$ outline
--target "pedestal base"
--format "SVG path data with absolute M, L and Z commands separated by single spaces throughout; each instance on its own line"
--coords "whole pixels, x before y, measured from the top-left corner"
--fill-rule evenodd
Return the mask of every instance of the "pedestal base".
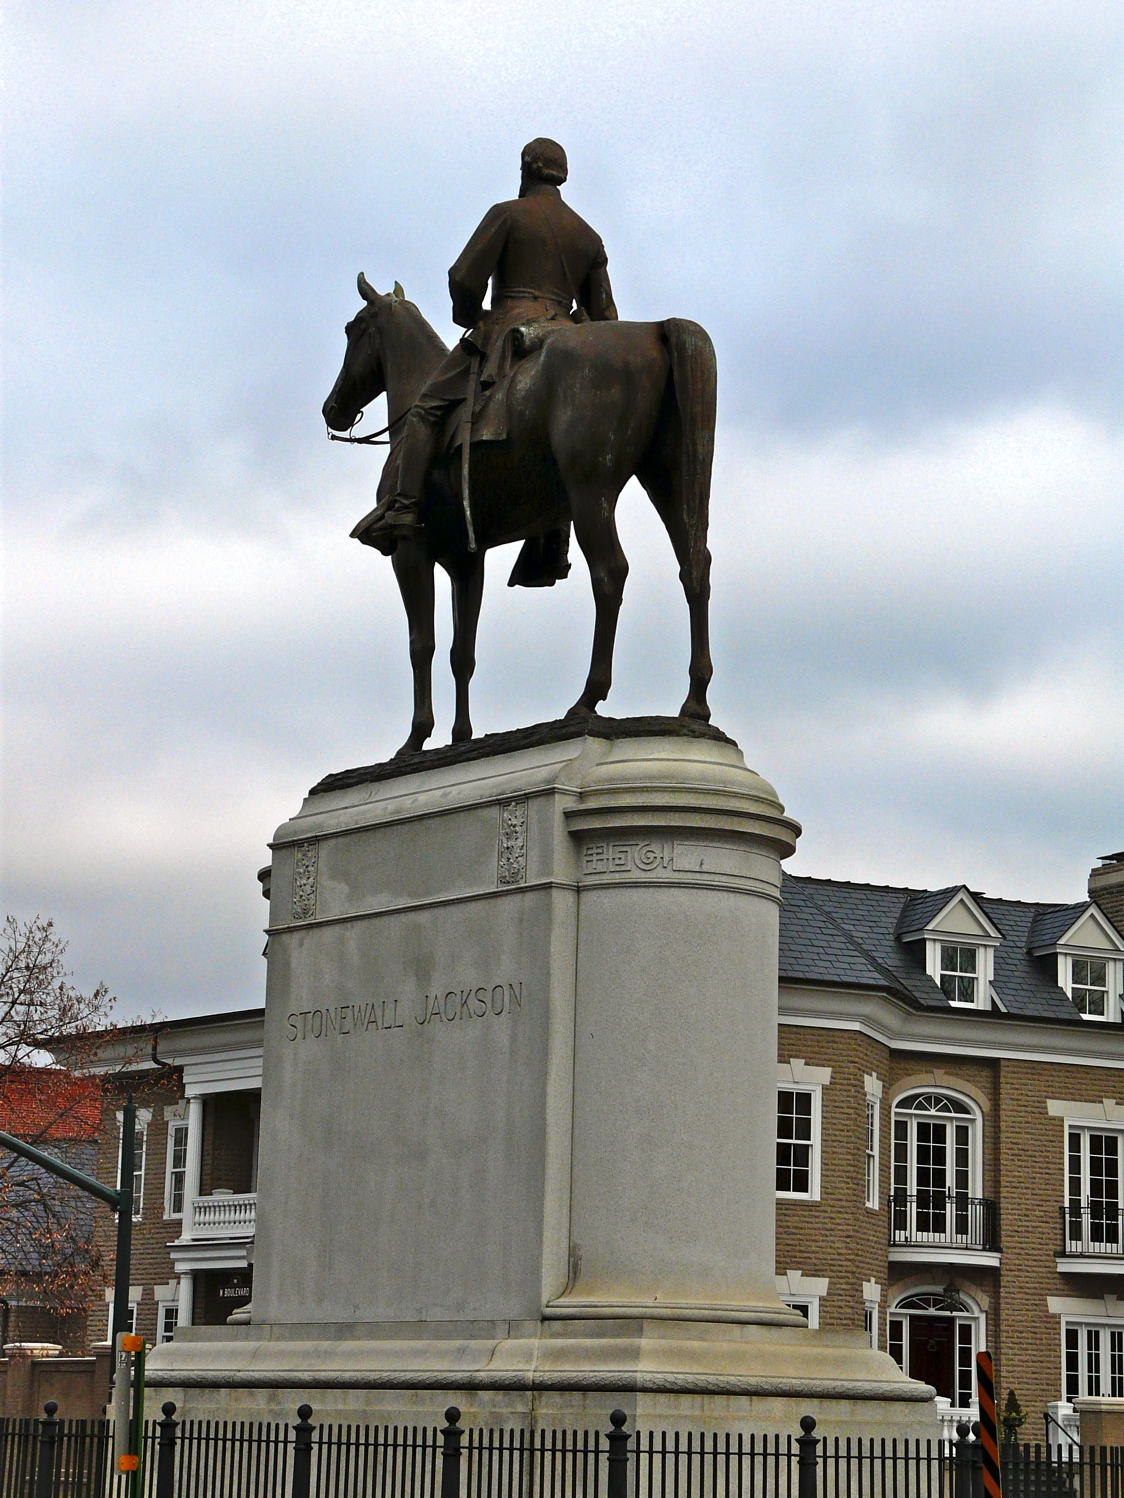
M 147 1382 L 190 1418 L 292 1421 L 297 1404 L 308 1399 L 316 1421 L 434 1425 L 449 1402 L 459 1405 L 465 1426 L 601 1428 L 613 1406 L 625 1408 L 632 1429 L 798 1433 L 800 1416 L 812 1413 L 821 1436 L 937 1437 L 937 1421 L 931 1388 L 904 1377 L 888 1355 L 870 1350 L 861 1333 L 813 1331 L 805 1328 L 660 1319 L 573 1320 L 507 1324 L 421 1323 L 410 1326 L 256 1326 L 188 1329 L 151 1355 Z
M 286 1418 L 307 1397 L 320 1419 L 434 1423 L 451 1400 L 475 1423 L 602 1425 L 614 1402 L 643 1426 L 792 1430 L 810 1412 L 828 1434 L 935 1434 L 933 1391 L 909 1380 L 856 1333 L 812 1332 L 775 1291 L 775 1203 L 777 988 L 781 860 L 793 851 L 800 828 L 730 740 L 711 728 L 657 720 L 622 723 L 557 724 L 328 778 L 276 834 L 273 856 L 252 1325 L 182 1332 L 150 1357 L 148 1380 L 197 1416 Z

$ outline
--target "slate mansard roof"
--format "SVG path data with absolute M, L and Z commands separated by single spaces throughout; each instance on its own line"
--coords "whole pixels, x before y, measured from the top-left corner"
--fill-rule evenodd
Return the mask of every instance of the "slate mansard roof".
M 903 939 L 926 928 L 964 886 L 931 891 L 847 883 L 784 874 L 780 930 L 780 982 L 874 989 L 887 992 L 917 1010 L 948 1011 L 953 1009 L 935 981 L 926 974 L 924 943 Z M 1085 1023 L 1057 982 L 1057 963 L 1054 957 L 1034 957 L 1029 949 L 1051 945 L 1067 932 L 1091 902 L 1063 906 L 1039 905 L 991 898 L 972 892 L 970 897 L 1003 936 L 994 952 L 994 991 L 1007 1014 L 1021 1018 L 1036 1018 L 1080 1025 Z

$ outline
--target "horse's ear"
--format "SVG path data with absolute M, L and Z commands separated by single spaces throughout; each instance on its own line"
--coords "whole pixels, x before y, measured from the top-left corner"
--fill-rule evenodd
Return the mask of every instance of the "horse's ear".
M 393 289 L 393 295 L 396 300 L 405 300 L 405 293 L 400 283 L 396 279 Z
M 372 304 L 382 299 L 380 295 L 368 282 L 363 272 L 359 272 L 357 282 L 358 290 L 362 298 L 367 302 Z

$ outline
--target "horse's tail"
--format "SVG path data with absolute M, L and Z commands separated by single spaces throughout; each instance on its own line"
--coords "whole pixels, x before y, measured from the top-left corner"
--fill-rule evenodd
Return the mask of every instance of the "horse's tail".
M 717 368 L 714 346 L 706 330 L 691 320 L 671 318 L 660 324 L 671 360 L 672 382 L 681 422 L 678 486 L 687 534 L 692 585 L 699 588 L 706 574 L 708 518 L 716 416 Z

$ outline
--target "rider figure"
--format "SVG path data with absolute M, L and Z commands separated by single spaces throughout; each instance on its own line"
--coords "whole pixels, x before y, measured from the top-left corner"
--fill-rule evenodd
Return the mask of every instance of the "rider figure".
M 556 142 L 538 137 L 523 148 L 519 199 L 495 205 L 486 215 L 449 273 L 453 321 L 468 330 L 438 367 L 409 412 L 399 453 L 397 490 L 380 523 L 397 532 L 420 527 L 419 503 L 441 428 L 450 410 L 469 396 L 473 358 L 479 359 L 479 384 L 484 389 L 506 374 L 511 360 L 508 330 L 520 324 L 617 319 L 601 238 L 562 200 L 558 187 L 568 178 L 566 154 Z M 488 311 L 482 308 L 490 277 L 491 301 Z

